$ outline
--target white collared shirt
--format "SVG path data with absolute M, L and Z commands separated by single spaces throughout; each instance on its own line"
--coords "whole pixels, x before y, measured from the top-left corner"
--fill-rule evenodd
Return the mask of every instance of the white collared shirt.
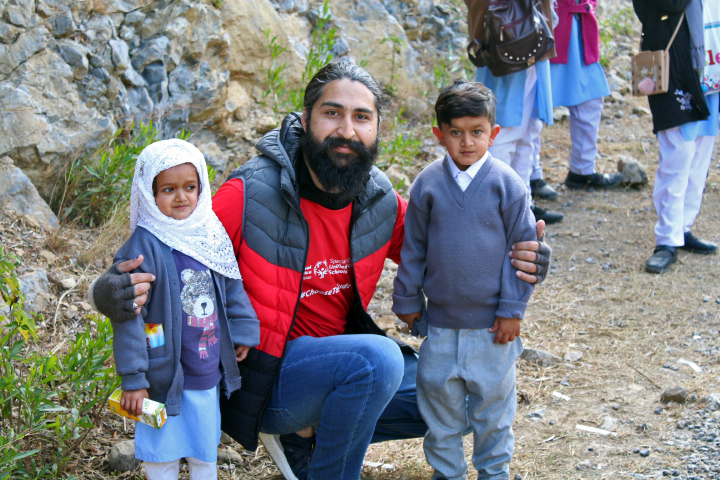
M 488 158 L 488 151 L 478 161 L 473 164 L 465 171 L 460 170 L 452 159 L 448 156 L 451 172 L 462 191 L 465 191 L 470 184 L 477 173 Z

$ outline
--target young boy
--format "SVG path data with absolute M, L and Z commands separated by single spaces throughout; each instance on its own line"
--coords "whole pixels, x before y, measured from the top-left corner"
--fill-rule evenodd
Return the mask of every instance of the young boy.
M 433 479 L 464 480 L 469 470 L 464 455 L 462 435 L 470 423 L 474 432 L 473 463 L 480 479 L 507 479 L 513 450 L 512 423 L 516 408 L 515 389 L 515 362 L 521 353 L 520 326 L 533 286 L 518 279 L 507 254 L 515 242 L 536 237 L 535 220 L 530 210 L 529 194 L 519 176 L 506 164 L 494 158 L 487 152 L 501 128 L 495 124 L 495 100 L 491 91 L 480 83 L 457 80 L 441 92 L 435 106 L 438 126 L 432 128 L 441 145 L 447 148 L 447 155 L 424 169 L 412 185 L 405 224 L 405 235 L 393 298 L 393 312 L 412 327 L 416 320 L 424 324 L 425 295 L 427 299 L 427 338 L 420 348 L 417 381 L 419 409 L 429 429 L 424 442 L 426 458 L 434 470 Z

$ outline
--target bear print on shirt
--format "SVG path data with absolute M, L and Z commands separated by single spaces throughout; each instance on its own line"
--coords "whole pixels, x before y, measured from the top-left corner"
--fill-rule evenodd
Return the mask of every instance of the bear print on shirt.
M 203 359 L 208 357 L 207 346 L 218 342 L 215 332 L 215 323 L 217 319 L 217 311 L 214 299 L 213 284 L 210 271 L 206 270 L 197 272 L 191 269 L 184 269 L 180 275 L 185 284 L 181 292 L 181 301 L 183 310 L 188 316 L 188 325 L 194 327 L 200 327 L 204 330 L 198 345 L 199 357 Z

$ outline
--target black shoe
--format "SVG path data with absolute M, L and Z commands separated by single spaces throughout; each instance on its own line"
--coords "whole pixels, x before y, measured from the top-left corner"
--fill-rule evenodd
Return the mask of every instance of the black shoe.
M 616 186 L 622 181 L 622 173 L 606 174 L 595 173 L 588 175 L 581 175 L 569 171 L 565 181 L 565 185 L 570 188 L 577 189 L 589 188 L 608 189 Z
M 537 206 L 530 206 L 531 210 L 535 217 L 536 221 L 540 220 L 544 220 L 546 224 L 554 224 L 560 222 L 564 217 L 563 213 L 552 211 L 546 210 Z
M 690 232 L 686 232 L 684 235 L 684 245 L 678 248 L 688 251 L 692 253 L 703 254 L 711 254 L 715 252 L 718 247 L 716 244 L 700 239 L 695 236 Z
M 315 435 L 307 438 L 299 436 L 295 433 L 280 435 L 279 439 L 284 451 L 287 461 L 298 480 L 305 480 L 307 479 L 310 462 L 316 439 Z
M 259 438 L 265 447 L 266 451 L 273 460 L 283 476 L 288 480 L 306 480 L 308 475 L 309 466 L 313 449 L 315 444 L 315 436 L 307 438 L 301 437 L 295 433 L 282 435 L 275 435 L 267 434 L 260 432 Z
M 547 183 L 543 178 L 534 180 L 530 180 L 531 193 L 534 198 L 538 198 L 547 200 L 551 200 L 556 199 L 558 195 L 556 191 L 551 187 Z
M 646 262 L 646 271 L 653 273 L 663 273 L 677 260 L 677 248 L 675 247 L 663 245 L 657 245 L 653 254 Z

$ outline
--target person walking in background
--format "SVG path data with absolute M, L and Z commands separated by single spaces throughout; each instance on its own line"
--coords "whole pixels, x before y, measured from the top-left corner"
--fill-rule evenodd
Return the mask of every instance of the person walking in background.
M 550 70 L 553 107 L 567 106 L 570 114 L 570 136 L 572 145 L 569 160 L 569 171 L 564 183 L 567 187 L 575 189 L 588 188 L 611 188 L 618 185 L 622 178 L 622 173 L 602 174 L 595 171 L 598 149 L 597 142 L 604 97 L 610 94 L 606 78 L 599 60 L 599 28 L 596 16 L 597 0 L 555 0 L 554 5 L 558 20 L 554 32 L 557 57 L 550 59 Z M 539 158 L 540 140 L 538 136 L 530 182 L 534 197 L 546 199 L 557 198 L 557 193 L 544 180 Z
M 525 184 L 530 194 L 530 178 L 534 157 L 539 154 L 539 139 L 544 121 L 548 126 L 553 123 L 552 99 L 549 64 L 547 58 L 552 57 L 552 52 L 524 70 L 497 77 L 486 67 L 477 67 L 476 80 L 492 90 L 497 100 L 497 121 L 501 129 L 490 151 L 493 156 L 511 166 L 518 174 Z M 487 10 L 488 0 L 464 0 L 470 13 L 468 20 L 470 39 L 484 39 L 484 26 L 477 11 Z M 531 208 L 537 220 L 543 220 L 548 224 L 560 222 L 563 218 L 563 214 L 533 205 Z M 552 8 L 549 0 L 542 0 L 542 12 L 549 25 L 552 21 Z
M 720 6 L 716 0 L 633 0 L 634 11 L 642 24 L 642 50 L 666 50 L 675 29 L 680 25 L 669 52 L 670 82 L 668 92 L 648 96 L 653 122 L 653 132 L 658 138 L 659 154 L 653 197 L 658 219 L 655 228 L 656 248 L 646 263 L 646 270 L 652 273 L 663 273 L 676 261 L 678 249 L 701 254 L 710 254 L 717 250 L 716 244 L 698 238 L 690 231 L 699 212 L 718 127 L 719 93 L 704 95 L 700 80 L 705 64 L 703 9 L 707 8 L 716 13 Z

